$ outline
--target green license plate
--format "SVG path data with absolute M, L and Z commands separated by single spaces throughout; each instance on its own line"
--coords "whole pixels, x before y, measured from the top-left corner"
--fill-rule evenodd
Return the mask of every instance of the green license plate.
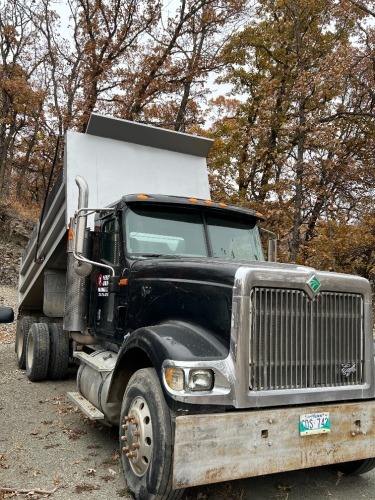
M 330 432 L 330 421 L 329 412 L 323 412 L 321 413 L 316 413 L 306 414 L 300 415 L 299 426 L 299 431 L 301 436 L 326 433 Z

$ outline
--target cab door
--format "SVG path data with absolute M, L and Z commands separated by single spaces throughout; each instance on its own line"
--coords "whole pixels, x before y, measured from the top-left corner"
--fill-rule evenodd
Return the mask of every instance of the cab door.
M 117 311 L 119 299 L 121 303 L 121 293 L 109 292 L 109 280 L 112 274 L 109 268 L 104 266 L 100 268 L 97 276 L 96 291 L 97 295 L 96 306 L 96 334 L 100 337 L 110 338 L 110 340 L 114 340 L 118 318 Z M 103 222 L 100 238 L 100 262 L 107 266 L 111 266 L 118 277 L 121 273 L 122 249 L 119 225 L 117 217 L 112 215 Z

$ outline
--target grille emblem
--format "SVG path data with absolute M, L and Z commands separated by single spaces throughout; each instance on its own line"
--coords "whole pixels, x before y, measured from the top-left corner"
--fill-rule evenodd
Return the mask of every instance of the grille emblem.
M 356 363 L 342 363 L 341 366 L 341 372 L 342 376 L 347 378 L 352 374 L 356 372 Z
M 314 275 L 308 280 L 310 281 L 307 282 L 310 287 L 314 293 L 317 293 L 321 286 L 321 284 L 318 278 Z

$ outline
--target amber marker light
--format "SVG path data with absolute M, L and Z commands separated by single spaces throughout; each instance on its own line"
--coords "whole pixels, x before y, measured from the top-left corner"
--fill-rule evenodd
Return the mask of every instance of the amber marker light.
M 229 206 L 225 203 L 221 202 L 217 204 L 220 205 L 218 206 L 225 208 Z
M 199 201 L 198 199 L 194 198 L 189 198 L 188 201 L 192 203 L 198 203 Z
M 211 200 L 205 200 L 204 203 L 208 205 L 212 205 L 215 203 Z
M 184 371 L 180 368 L 174 367 L 167 367 L 164 371 L 165 380 L 167 384 L 172 390 L 179 391 L 183 391 L 185 387 L 184 375 Z
M 71 241 L 73 240 L 74 234 L 73 229 L 69 229 L 68 234 L 68 240 Z
M 124 286 L 128 285 L 128 279 L 124 278 L 122 278 L 121 280 L 120 278 L 119 284 L 120 286 Z
M 145 200 L 149 198 L 147 195 L 142 194 L 138 194 L 137 197 L 139 199 Z

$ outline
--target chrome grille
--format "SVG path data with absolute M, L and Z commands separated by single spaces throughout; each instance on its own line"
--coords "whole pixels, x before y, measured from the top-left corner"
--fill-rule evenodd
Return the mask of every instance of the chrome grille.
M 305 388 L 346 386 L 350 385 L 363 384 L 363 301 L 361 295 L 346 293 L 322 292 L 312 301 L 302 290 L 288 290 L 257 287 L 253 289 L 250 298 L 250 389 L 255 390 L 275 390 Z M 344 370 L 348 376 L 343 375 Z

